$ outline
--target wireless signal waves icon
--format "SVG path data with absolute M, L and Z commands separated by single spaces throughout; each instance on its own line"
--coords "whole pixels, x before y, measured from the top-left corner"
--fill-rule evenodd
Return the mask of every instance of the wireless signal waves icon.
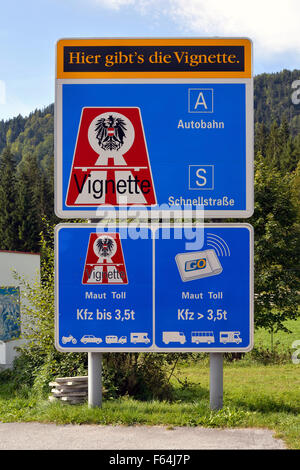
M 92 206 L 97 207 L 107 204 L 115 206 L 134 205 L 150 206 L 156 204 L 156 197 L 145 138 L 141 116 L 139 108 L 129 107 L 85 107 L 82 111 L 70 176 L 66 200 L 66 205 L 70 207 Z
M 128 284 L 128 280 L 126 270 L 122 248 L 120 237 L 118 233 L 92 233 L 90 235 L 83 275 L 82 284 L 95 284 L 99 285 L 108 284 Z

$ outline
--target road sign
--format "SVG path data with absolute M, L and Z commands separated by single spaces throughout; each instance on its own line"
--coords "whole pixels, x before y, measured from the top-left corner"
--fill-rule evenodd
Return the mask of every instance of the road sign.
M 156 203 L 155 194 L 145 139 L 139 109 L 126 107 L 112 108 L 95 107 L 91 108 L 83 108 L 79 126 L 66 200 L 67 206 L 72 207 L 93 206 L 101 204 L 120 205 L 131 205 L 135 204 L 152 205 Z
M 203 227 L 161 225 L 149 228 L 145 225 L 127 225 L 60 224 L 56 228 L 55 243 L 56 305 L 56 347 L 61 351 L 204 351 L 212 352 L 247 351 L 252 348 L 253 340 L 253 230 L 249 224 L 208 224 Z
M 164 228 L 157 228 L 155 235 L 156 239 L 155 246 L 155 344 L 158 349 L 177 351 L 197 349 L 216 352 L 240 350 L 246 351 L 251 349 L 253 340 L 253 238 L 252 227 L 247 224 L 204 224 L 203 237 L 186 249 L 186 240 L 171 236 L 169 240 L 163 236 Z M 168 288 L 170 295 L 165 295 Z
M 83 275 L 82 283 L 87 285 L 92 284 L 98 285 L 109 284 L 128 284 L 126 269 L 120 238 L 118 233 L 106 233 L 100 236 L 96 233 L 91 233 L 90 236 Z
M 56 160 L 55 209 L 59 217 L 96 218 L 101 210 L 121 209 L 128 206 L 138 209 L 164 210 L 203 209 L 206 217 L 249 217 L 253 211 L 253 83 L 251 63 L 251 41 L 247 39 L 73 39 L 65 39 L 57 43 L 55 149 Z
M 126 229 L 117 229 L 113 227 L 108 230 L 89 224 L 64 224 L 56 226 L 56 283 L 57 333 L 56 340 L 59 350 L 92 350 L 96 348 L 102 350 L 122 350 L 136 347 L 144 351 L 153 340 L 153 323 L 152 250 L 151 231 L 145 228 L 141 230 L 141 239 L 133 240 L 127 236 Z

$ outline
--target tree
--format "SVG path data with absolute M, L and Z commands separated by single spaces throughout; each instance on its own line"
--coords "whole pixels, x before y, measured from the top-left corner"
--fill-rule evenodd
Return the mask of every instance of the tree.
M 256 123 L 255 128 L 255 147 L 254 149 L 256 155 L 259 152 L 263 155 L 265 156 L 268 143 L 268 131 L 266 126 L 263 121 L 263 123 Z
M 298 218 L 298 223 L 300 223 L 300 203 L 299 205 L 300 197 L 300 159 L 296 168 L 292 176 L 292 199 L 297 210 Z
M 44 189 L 44 184 L 42 174 L 34 154 L 30 154 L 20 162 L 18 169 L 16 186 L 17 190 L 16 211 L 18 223 L 18 231 L 19 243 L 24 251 L 38 252 L 39 248 L 40 234 L 42 228 L 41 223 L 43 213 Z
M 0 248 L 6 250 L 16 250 L 19 248 L 18 225 L 18 221 L 16 209 L 16 164 L 9 147 L 7 147 L 3 152 L 0 161 Z
M 280 159 L 282 148 L 282 142 L 280 132 L 280 128 L 275 120 L 270 127 L 266 149 L 266 154 L 264 155 L 271 166 L 272 165 L 275 169 L 280 169 Z
M 255 177 L 255 211 L 251 221 L 254 227 L 255 239 L 255 323 L 256 327 L 264 327 L 270 331 L 287 330 L 283 323 L 288 319 L 296 319 L 299 315 L 298 307 L 299 299 L 299 274 L 297 270 L 300 255 L 299 236 L 299 227 L 297 223 L 297 211 L 292 199 L 292 175 L 284 176 L 265 160 L 259 153 L 256 160 Z
M 291 137 L 289 137 L 282 151 L 280 159 L 280 163 L 281 169 L 284 174 L 288 172 L 289 173 L 295 170 L 296 167 L 299 160 L 300 153 L 300 149 L 297 149 L 296 145 L 295 144 L 296 140 Z

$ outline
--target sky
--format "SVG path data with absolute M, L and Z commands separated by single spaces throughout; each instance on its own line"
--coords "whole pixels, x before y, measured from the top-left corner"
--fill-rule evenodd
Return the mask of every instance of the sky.
M 60 38 L 117 37 L 208 37 L 216 36 L 225 37 L 250 37 L 254 44 L 254 73 L 275 72 L 285 69 L 300 69 L 300 36 L 299 32 L 300 0 L 253 0 L 245 2 L 241 0 L 25 0 L 0 0 L 0 118 L 5 120 L 20 114 L 26 116 L 37 108 L 43 108 L 54 101 L 55 42 Z

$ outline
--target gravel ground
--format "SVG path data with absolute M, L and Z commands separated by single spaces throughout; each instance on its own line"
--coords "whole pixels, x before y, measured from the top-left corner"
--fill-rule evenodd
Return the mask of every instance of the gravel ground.
M 171 450 L 184 449 L 284 449 L 285 445 L 282 440 L 274 438 L 272 431 L 263 429 L 216 429 L 196 427 L 176 427 L 171 429 L 161 426 L 129 426 L 75 425 L 64 425 L 33 423 L 0 423 L 0 450 L 123 450 L 156 450 L 167 449 Z

